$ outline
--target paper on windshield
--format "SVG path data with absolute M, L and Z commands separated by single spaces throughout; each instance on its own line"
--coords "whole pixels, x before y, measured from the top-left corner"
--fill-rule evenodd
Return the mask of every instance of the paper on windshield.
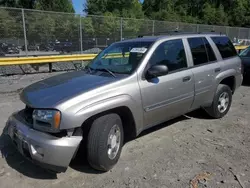
M 147 50 L 148 49 L 143 47 L 141 48 L 132 48 L 130 52 L 133 53 L 145 53 Z

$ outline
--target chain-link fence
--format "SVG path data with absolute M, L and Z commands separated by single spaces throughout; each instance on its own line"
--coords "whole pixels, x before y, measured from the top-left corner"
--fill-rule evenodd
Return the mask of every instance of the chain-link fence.
M 153 36 L 166 34 L 171 31 L 198 32 L 210 32 L 212 31 L 228 35 L 234 43 L 241 41 L 245 45 L 249 45 L 250 40 L 250 29 L 224 26 L 218 26 L 186 23 L 137 19 L 112 17 L 94 16 L 85 16 L 81 14 L 62 13 L 43 11 L 0 7 L 0 56 L 5 56 L 9 57 L 14 56 L 35 56 L 67 54 L 90 53 L 98 53 L 107 46 L 114 42 L 137 37 L 141 35 Z M 20 66 L 0 66 L 0 75 L 19 74 L 44 71 L 46 67 L 30 65 L 22 65 Z M 70 70 L 77 68 L 76 64 L 68 63 L 57 63 L 52 65 L 53 70 Z
M 219 26 L 173 22 L 136 19 L 111 17 L 91 16 L 86 16 L 79 14 L 62 13 L 10 8 L 0 8 L 0 55 L 11 56 L 27 56 L 72 53 L 97 53 L 104 48 L 113 42 L 135 37 L 139 35 L 155 35 L 167 33 L 169 31 L 177 30 L 187 32 L 209 32 L 213 31 L 226 34 L 235 42 L 236 39 L 246 40 L 250 38 L 250 29 L 246 28 L 240 28 L 223 26 Z

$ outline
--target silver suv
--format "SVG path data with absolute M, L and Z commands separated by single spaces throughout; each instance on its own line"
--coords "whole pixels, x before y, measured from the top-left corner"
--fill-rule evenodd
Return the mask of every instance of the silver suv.
M 149 37 L 140 37 L 135 39 L 114 43 L 100 53 L 84 70 L 62 74 L 31 85 L 23 90 L 20 96 L 27 108 L 13 114 L 7 122 L 6 131 L 19 150 L 24 156 L 46 168 L 59 172 L 64 172 L 77 152 L 82 152 L 81 148 L 86 148 L 87 159 L 93 168 L 103 171 L 108 171 L 116 164 L 120 156 L 125 139 L 137 136 L 144 130 L 191 111 L 201 108 L 205 109 L 212 118 L 221 118 L 226 115 L 230 108 L 232 100 L 232 95 L 242 82 L 241 61 L 232 43 L 226 36 L 218 34 L 174 34 L 176 35 Z M 83 143 L 87 147 L 80 147 Z

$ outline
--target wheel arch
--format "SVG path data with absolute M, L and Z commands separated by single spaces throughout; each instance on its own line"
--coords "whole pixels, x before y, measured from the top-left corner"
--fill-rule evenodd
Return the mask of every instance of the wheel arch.
M 100 112 L 95 114 L 83 121 L 82 125 L 81 126 L 83 133 L 83 137 L 85 137 L 86 138 L 93 122 L 93 121 L 99 117 L 103 116 L 107 114 L 111 114 L 114 113 L 119 115 L 122 121 L 124 132 L 125 141 L 127 141 L 137 136 L 138 132 L 138 130 L 136 124 L 135 119 L 132 112 L 129 107 L 125 106 L 121 106 Z
M 221 73 L 217 75 L 216 80 L 217 80 L 217 84 L 216 88 L 217 88 L 219 84 L 223 84 L 229 86 L 232 91 L 233 94 L 236 88 L 236 79 L 235 74 L 236 76 L 236 70 L 232 69 L 229 69 L 229 70 L 221 72 Z
M 236 80 L 235 76 L 230 76 L 225 78 L 219 83 L 221 84 L 229 86 L 230 90 L 231 88 L 232 93 L 234 93 L 236 85 Z
M 89 127 L 89 126 L 94 119 L 103 115 L 110 113 L 115 113 L 119 115 L 121 117 L 126 135 L 130 135 L 134 137 L 136 136 L 142 131 L 143 127 L 143 112 L 141 104 L 133 100 L 130 96 L 126 95 L 121 95 L 123 96 L 119 96 L 104 100 L 105 101 L 100 101 L 97 103 L 93 104 L 78 111 L 75 115 L 76 118 L 79 126 L 83 127 L 84 131 L 88 132 L 90 128 Z

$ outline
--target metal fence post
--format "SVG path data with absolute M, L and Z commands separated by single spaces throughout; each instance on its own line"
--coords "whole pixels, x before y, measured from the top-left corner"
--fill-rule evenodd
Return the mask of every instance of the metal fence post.
M 215 26 L 213 24 L 212 28 L 212 32 L 215 32 Z
M 199 31 L 199 24 L 197 24 L 197 29 L 196 27 L 197 32 L 196 30 L 197 34 Z
M 238 39 L 240 39 L 240 36 L 241 30 L 242 29 L 238 28 Z
M 123 38 L 123 18 L 121 18 L 120 21 L 120 37 L 121 37 L 120 39 L 122 42 Z
M 80 47 L 81 55 L 83 52 L 83 40 L 82 31 L 82 27 L 81 14 L 79 15 L 80 19 Z
M 155 32 L 155 20 L 153 20 L 152 31 L 152 36 L 154 36 Z
M 176 22 L 176 29 L 174 30 L 179 31 L 179 22 Z
M 25 17 L 24 13 L 24 9 L 22 9 L 22 14 L 23 28 L 24 36 L 25 50 L 26 56 L 28 56 L 27 41 L 26 30 Z
M 229 27 L 226 27 L 226 35 L 229 36 Z

